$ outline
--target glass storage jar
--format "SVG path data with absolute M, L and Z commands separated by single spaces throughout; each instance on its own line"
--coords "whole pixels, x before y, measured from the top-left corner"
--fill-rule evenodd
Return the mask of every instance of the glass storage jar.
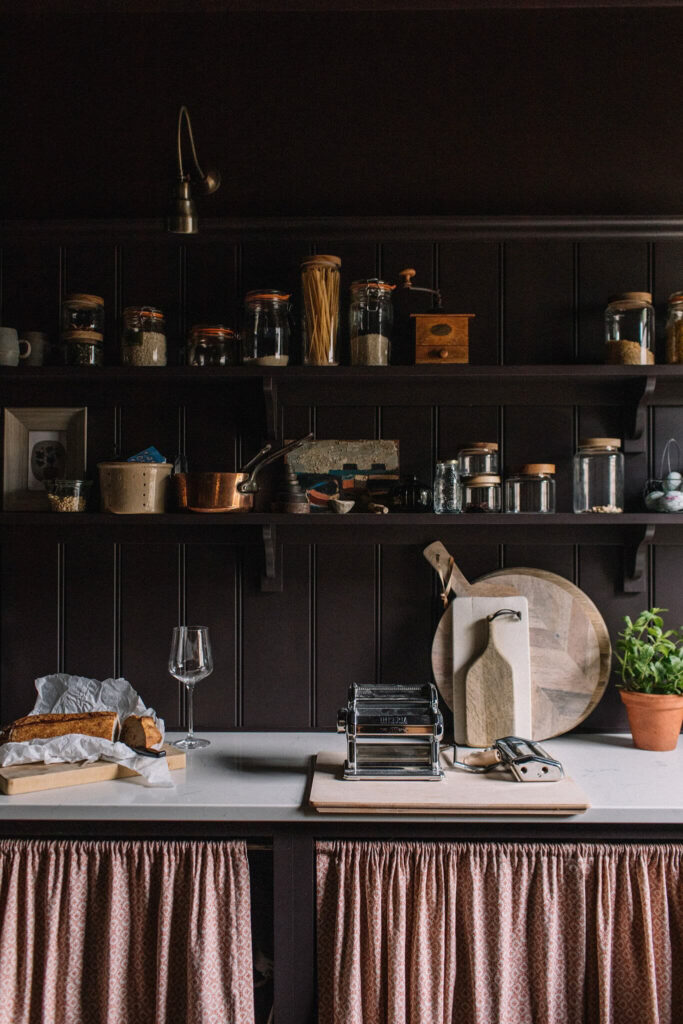
M 102 334 L 104 330 L 104 300 L 101 296 L 77 293 L 65 295 L 61 305 L 61 332 L 80 331 L 90 331 Z
M 63 361 L 66 366 L 104 366 L 103 334 L 92 331 L 68 331 L 62 333 L 61 346 Z
M 623 513 L 624 501 L 624 459 L 619 438 L 581 438 L 578 450 L 574 457 L 573 470 L 573 505 L 575 513 Z
M 666 328 L 666 361 L 670 364 L 678 364 L 683 363 L 683 292 L 677 292 L 669 296 L 668 305 L 668 314 Z
M 527 464 L 522 467 L 518 474 L 508 477 L 505 482 L 505 507 L 507 512 L 516 513 L 555 513 L 555 464 Z
M 436 465 L 433 492 L 433 509 L 436 514 L 457 513 L 462 512 L 462 490 L 457 459 L 439 461 Z
M 651 293 L 643 292 L 624 292 L 610 297 L 605 313 L 605 363 L 610 364 L 620 364 L 637 365 L 654 363 L 654 312 Z
M 290 294 L 271 289 L 256 289 L 248 292 L 245 298 L 245 320 L 243 334 L 243 362 L 267 366 L 286 366 L 289 362 L 290 338 L 289 302 Z
M 316 255 L 301 263 L 303 362 L 309 365 L 338 365 L 339 306 L 341 261 L 339 257 L 328 255 Z
M 388 365 L 391 357 L 391 343 L 393 320 L 392 290 L 394 286 L 375 278 L 355 281 L 351 285 L 351 298 L 349 312 L 351 365 Z
M 196 325 L 191 328 L 188 341 L 186 359 L 187 365 L 200 367 L 209 366 L 234 366 L 240 364 L 241 348 L 239 336 L 234 330 L 220 325 L 211 326 L 203 325 Z
M 474 442 L 458 451 L 458 463 L 461 476 L 468 477 L 482 474 L 497 475 L 499 466 L 498 444 L 493 442 Z
M 165 366 L 167 361 L 167 353 L 164 315 L 161 310 L 150 306 L 130 306 L 123 309 L 123 329 L 121 341 L 121 355 L 123 365 L 142 366 Z
M 465 512 L 471 513 L 484 512 L 501 512 L 501 481 L 500 476 L 489 474 L 479 474 L 463 480 L 464 502 Z

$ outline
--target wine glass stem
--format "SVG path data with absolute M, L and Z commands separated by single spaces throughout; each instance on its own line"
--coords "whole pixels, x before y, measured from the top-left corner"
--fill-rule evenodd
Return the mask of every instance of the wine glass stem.
M 193 737 L 194 734 L 193 729 L 193 695 L 194 685 L 188 685 L 186 686 L 188 697 L 187 709 L 188 719 L 188 737 Z

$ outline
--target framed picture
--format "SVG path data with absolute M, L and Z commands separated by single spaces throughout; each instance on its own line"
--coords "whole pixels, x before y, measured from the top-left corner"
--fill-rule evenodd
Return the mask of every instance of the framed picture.
M 4 414 L 3 476 L 3 508 L 7 511 L 38 511 L 47 509 L 45 482 L 55 478 L 82 479 L 85 473 L 87 437 L 87 408 L 6 408 Z

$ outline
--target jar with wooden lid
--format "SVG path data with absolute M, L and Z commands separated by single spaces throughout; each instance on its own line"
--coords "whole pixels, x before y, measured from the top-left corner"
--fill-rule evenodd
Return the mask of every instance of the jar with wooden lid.
M 339 257 L 328 255 L 316 255 L 303 261 L 301 265 L 303 361 L 308 365 L 330 366 L 339 364 L 338 347 L 340 304 L 340 273 L 341 261 Z
M 666 361 L 670 364 L 678 364 L 683 363 L 683 292 L 676 292 L 669 296 L 668 305 L 668 312 L 666 328 Z
M 351 365 L 388 365 L 391 357 L 391 343 L 393 319 L 392 291 L 394 286 L 378 279 L 374 278 L 355 281 L 351 284 L 351 297 L 349 313 Z
M 204 367 L 221 366 L 232 366 L 239 365 L 241 361 L 241 342 L 237 332 L 227 327 L 220 325 L 196 325 L 191 328 L 187 345 L 186 360 L 188 366 Z
M 130 306 L 123 309 L 123 330 L 121 340 L 121 356 L 123 365 L 140 366 L 165 366 L 167 361 L 165 322 L 164 314 L 160 309 L 149 306 Z
M 573 463 L 573 505 L 575 513 L 622 513 L 624 506 L 624 459 L 619 438 L 581 438 Z
M 242 354 L 244 362 L 267 366 L 288 366 L 290 355 L 290 306 L 289 302 L 290 294 L 274 289 L 256 289 L 248 292 L 245 298 L 245 313 Z
M 65 332 L 80 331 L 95 332 L 102 335 L 104 330 L 104 300 L 101 296 L 79 293 L 72 293 L 64 296 L 61 306 L 61 328 L 62 336 Z
M 61 350 L 63 361 L 66 366 L 104 366 L 103 334 L 93 331 L 66 331 L 61 334 Z
M 641 365 L 654 363 L 654 339 L 655 321 L 651 292 L 625 292 L 610 296 L 605 313 L 605 363 L 613 365 Z
M 467 477 L 482 474 L 497 474 L 499 469 L 499 444 L 494 442 L 474 442 L 458 451 L 458 463 L 461 476 Z
M 499 513 L 502 507 L 501 480 L 500 476 L 492 474 L 480 474 L 466 478 L 463 482 L 464 511 L 468 513 L 486 512 Z
M 525 464 L 518 473 L 507 478 L 505 482 L 505 507 L 507 512 L 516 513 L 555 513 L 555 464 Z

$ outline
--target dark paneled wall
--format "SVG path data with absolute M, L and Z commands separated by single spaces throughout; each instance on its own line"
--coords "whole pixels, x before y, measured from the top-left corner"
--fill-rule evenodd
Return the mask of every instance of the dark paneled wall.
M 283 547 L 283 593 L 260 592 L 261 552 L 257 546 L 165 543 L 161 525 L 158 543 L 113 545 L 105 536 L 56 544 L 52 535 L 33 534 L 29 544 L 2 546 L 0 719 L 11 719 L 31 705 L 34 677 L 58 669 L 97 675 L 123 672 L 175 726 L 183 715 L 176 688 L 165 669 L 170 628 L 179 618 L 209 623 L 216 642 L 216 671 L 198 688 L 196 702 L 200 728 L 330 728 L 350 679 L 423 680 L 429 676 L 431 639 L 438 615 L 433 576 L 417 545 L 299 544 Z M 198 319 L 233 318 L 237 298 L 249 287 L 266 284 L 296 290 L 297 261 L 314 246 L 342 256 L 344 281 L 380 272 L 392 278 L 407 263 L 442 286 L 447 309 L 474 311 L 470 357 L 474 364 L 600 362 L 602 355 L 602 315 L 606 295 L 615 290 L 653 288 L 661 324 L 666 298 L 683 274 L 683 243 L 673 240 L 551 237 L 500 239 L 463 237 L 462 231 L 434 243 L 426 223 L 422 237 L 365 240 L 351 236 L 262 241 L 259 234 L 198 236 L 185 242 L 132 227 L 105 241 L 72 229 L 58 245 L 44 233 L 17 232 L 3 249 L 2 323 L 55 329 L 61 293 L 74 289 L 106 296 L 108 359 L 117 362 L 117 322 L 122 306 L 137 300 L 162 306 L 168 313 L 171 361 L 176 361 L 186 325 Z M 578 434 L 623 435 L 627 412 L 616 406 L 472 406 L 462 384 L 450 403 L 437 406 L 283 406 L 279 432 L 292 438 L 314 427 L 318 438 L 386 437 L 399 439 L 402 469 L 429 479 L 436 457 L 449 457 L 467 440 L 499 438 L 506 471 L 525 461 L 556 461 L 559 511 L 571 511 L 570 461 Z M 90 470 L 118 444 L 125 456 L 153 442 L 168 456 L 185 449 L 195 468 L 231 469 L 256 449 L 265 429 L 259 389 L 193 391 L 182 404 L 159 388 L 150 390 L 144 404 L 121 393 L 106 400 L 98 393 L 95 371 L 89 413 L 88 461 Z M 538 545 L 532 528 L 512 544 L 448 544 L 470 578 L 502 566 L 531 565 L 555 571 L 579 584 L 596 601 L 614 637 L 622 618 L 654 602 L 669 609 L 675 621 L 683 621 L 683 544 L 651 549 L 646 593 L 627 596 L 620 590 L 624 553 L 619 546 Z M 646 454 L 627 456 L 629 507 L 638 511 L 640 490 L 670 435 L 683 436 L 681 409 L 664 407 L 649 411 Z M 624 722 L 612 688 L 587 724 L 594 728 L 618 727 Z M 67 383 L 54 398 L 55 405 L 69 404 Z

